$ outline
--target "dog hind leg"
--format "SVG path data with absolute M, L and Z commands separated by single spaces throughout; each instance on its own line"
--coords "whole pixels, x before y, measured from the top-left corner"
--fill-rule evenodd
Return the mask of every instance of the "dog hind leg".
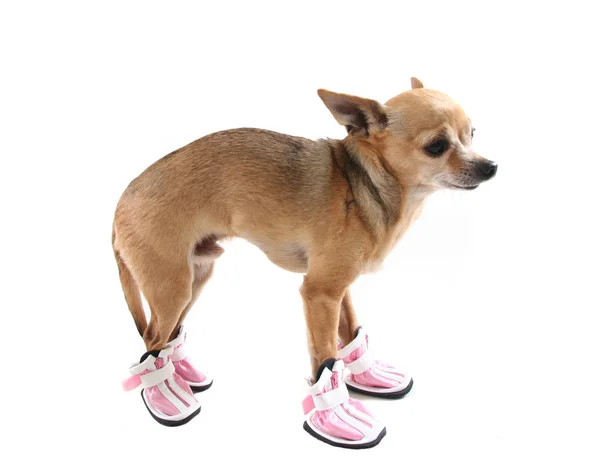
M 214 269 L 215 260 L 222 255 L 224 251 L 222 247 L 218 245 L 217 238 L 213 236 L 209 236 L 198 243 L 195 248 L 192 257 L 192 263 L 194 276 L 192 284 L 191 295 L 191 299 L 183 310 L 180 316 L 177 324 L 171 336 L 171 340 L 176 338 L 180 327 L 182 326 L 187 315 L 198 298 L 205 285 L 212 276 Z
M 217 237 L 209 236 L 197 244 L 192 255 L 192 265 L 194 275 L 191 292 L 191 299 L 181 313 L 177 324 L 171 335 L 171 339 L 168 344 L 174 349 L 172 359 L 174 365 L 177 372 L 188 384 L 194 393 L 204 391 L 211 387 L 213 380 L 211 376 L 205 372 L 200 371 L 192 362 L 188 356 L 186 349 L 186 333 L 183 326 L 183 322 L 200 294 L 204 286 L 213 274 L 215 261 L 224 251 L 217 243 Z
M 148 248 L 142 248 L 135 254 L 136 274 L 141 277 L 140 287 L 148 302 L 151 312 L 150 321 L 143 335 L 147 351 L 141 358 L 139 363 L 130 367 L 131 377 L 124 382 L 124 388 L 129 391 L 142 386 L 141 397 L 148 411 L 157 422 L 168 426 L 178 426 L 186 423 L 199 414 L 200 405 L 188 383 L 178 372 L 174 362 L 175 350 L 174 346 L 168 345 L 168 341 L 183 311 L 190 301 L 192 296 L 193 271 L 188 257 L 149 252 Z
M 182 313 L 191 300 L 192 294 L 193 273 L 190 265 L 187 261 L 165 268 L 155 269 L 155 274 L 149 283 L 144 283 L 143 290 L 149 305 L 151 312 L 150 322 L 144 333 L 143 338 L 148 351 L 164 349 L 175 330 Z

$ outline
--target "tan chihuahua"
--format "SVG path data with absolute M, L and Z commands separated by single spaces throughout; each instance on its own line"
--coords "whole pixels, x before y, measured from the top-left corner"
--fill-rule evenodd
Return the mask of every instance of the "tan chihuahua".
M 469 118 L 456 102 L 443 93 L 424 88 L 419 79 L 411 78 L 412 88 L 382 104 L 374 100 L 321 90 L 318 94 L 337 121 L 349 132 L 343 140 L 311 140 L 259 129 L 239 129 L 217 132 L 197 140 L 157 161 L 130 183 L 118 203 L 113 228 L 113 246 L 126 300 L 152 361 L 144 367 L 151 373 L 175 358 L 159 352 L 178 348 L 169 344 L 177 339 L 184 319 L 213 271 L 215 260 L 224 252 L 218 241 L 231 237 L 241 237 L 258 246 L 272 262 L 287 270 L 306 274 L 300 291 L 304 302 L 314 382 L 319 382 L 326 368 L 329 381 L 319 387 L 321 397 L 314 393 L 315 412 L 333 412 L 337 407 L 322 408 L 321 396 L 342 387 L 335 377 L 339 359 L 338 336 L 344 349 L 359 338 L 359 325 L 351 303 L 349 287 L 360 274 L 377 269 L 419 214 L 428 195 L 439 189 L 473 189 L 496 174 L 497 165 L 472 151 L 473 128 Z M 378 443 L 383 429 L 370 441 L 353 439 L 334 429 L 315 424 L 310 434 L 337 446 L 364 447 Z M 173 416 L 145 397 L 145 404 L 156 419 Z M 150 323 L 146 322 L 140 292 L 147 298 L 151 312 Z M 355 368 L 356 372 L 374 361 L 364 362 Z M 343 409 L 348 400 L 337 404 Z M 354 362 L 343 359 L 350 368 Z

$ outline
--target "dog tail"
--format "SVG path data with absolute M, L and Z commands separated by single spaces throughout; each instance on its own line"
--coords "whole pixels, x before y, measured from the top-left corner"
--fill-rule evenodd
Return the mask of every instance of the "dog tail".
M 115 241 L 116 235 L 114 226 L 113 224 L 112 239 L 112 244 L 119 271 L 119 275 L 126 302 L 132 315 L 136 326 L 139 333 L 142 337 L 147 327 L 147 321 L 142 302 L 140 290 L 134 278 L 129 269 L 123 260 L 120 254 L 115 247 Z

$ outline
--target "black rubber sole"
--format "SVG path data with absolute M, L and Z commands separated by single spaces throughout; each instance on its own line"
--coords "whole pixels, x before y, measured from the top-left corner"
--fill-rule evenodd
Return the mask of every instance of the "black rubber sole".
M 165 420 L 158 417 L 151 411 L 146 402 L 143 396 L 143 389 L 141 395 L 143 402 L 153 419 L 162 425 L 169 427 L 176 427 L 181 426 L 187 423 L 200 413 L 201 407 L 185 418 L 177 421 Z
M 412 378 L 409 384 L 405 389 L 400 391 L 391 393 L 381 393 L 373 392 L 357 388 L 352 387 L 349 383 L 346 384 L 349 391 L 355 392 L 360 394 L 379 398 L 388 399 L 400 399 L 410 392 L 413 386 L 413 382 Z
M 208 385 L 206 386 L 194 386 L 190 385 L 190 387 L 194 394 L 195 393 L 200 393 L 207 390 L 213 386 L 214 381 L 210 381 L 212 382 Z
M 304 430 L 317 439 L 332 446 L 344 448 L 349 449 L 366 449 L 371 448 L 378 445 L 386 434 L 386 428 L 384 427 L 382 431 L 374 441 L 368 443 L 360 444 L 350 444 L 340 443 L 329 440 L 317 433 L 310 427 L 306 421 L 305 421 L 303 426 Z

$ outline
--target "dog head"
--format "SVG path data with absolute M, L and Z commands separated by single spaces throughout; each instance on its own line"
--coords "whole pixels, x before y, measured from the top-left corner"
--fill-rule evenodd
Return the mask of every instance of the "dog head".
M 363 160 L 378 160 L 404 184 L 430 191 L 444 188 L 451 189 L 473 190 L 481 183 L 490 179 L 496 174 L 497 165 L 475 153 L 472 148 L 474 128 L 469 118 L 458 104 L 445 94 L 424 87 L 418 79 L 411 78 L 412 89 L 389 100 L 383 105 L 374 100 L 319 90 L 318 94 L 338 122 L 346 127 L 348 134 L 347 142 Z

